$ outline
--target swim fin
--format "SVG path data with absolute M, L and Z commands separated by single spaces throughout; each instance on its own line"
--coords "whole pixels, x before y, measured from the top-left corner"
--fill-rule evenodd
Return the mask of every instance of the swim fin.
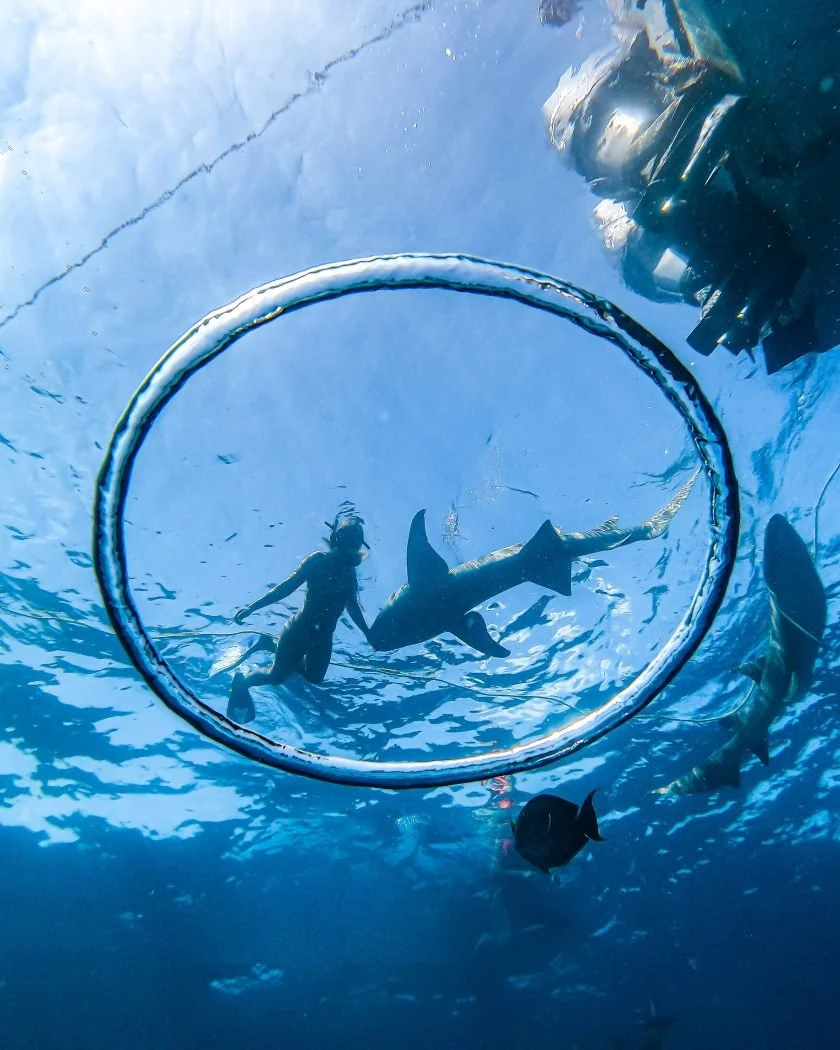
M 254 720 L 256 714 L 254 704 L 249 691 L 245 684 L 244 676 L 238 672 L 234 675 L 226 714 L 230 720 L 239 724 L 246 724 Z

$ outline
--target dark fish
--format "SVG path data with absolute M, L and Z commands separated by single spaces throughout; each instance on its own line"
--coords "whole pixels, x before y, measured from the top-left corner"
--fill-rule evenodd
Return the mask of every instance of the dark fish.
M 551 868 L 564 866 L 572 860 L 589 841 L 602 841 L 592 800 L 595 793 L 594 789 L 587 796 L 580 809 L 572 802 L 551 794 L 542 794 L 535 797 L 526 804 L 517 820 L 511 823 L 514 834 L 514 846 L 521 857 L 548 875 Z
M 548 603 L 552 600 L 553 595 L 542 595 L 535 603 L 518 616 L 501 631 L 500 639 L 524 629 L 530 629 L 544 623 L 543 615 Z

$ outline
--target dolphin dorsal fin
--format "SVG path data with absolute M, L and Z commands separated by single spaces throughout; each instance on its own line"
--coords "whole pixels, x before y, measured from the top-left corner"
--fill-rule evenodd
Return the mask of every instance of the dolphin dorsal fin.
M 409 585 L 414 588 L 422 589 L 444 578 L 449 572 L 446 562 L 432 547 L 427 537 L 425 525 L 425 510 L 420 510 L 415 514 L 410 527 L 407 548 L 407 577 Z

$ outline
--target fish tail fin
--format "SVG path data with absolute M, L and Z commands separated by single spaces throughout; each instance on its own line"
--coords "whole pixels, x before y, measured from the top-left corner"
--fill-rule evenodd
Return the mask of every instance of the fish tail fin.
M 582 830 L 588 839 L 595 841 L 604 841 L 600 834 L 596 815 L 593 802 L 594 795 L 598 789 L 594 789 L 586 797 L 581 807 L 577 818 L 581 825 Z
M 566 596 L 571 595 L 571 559 L 566 551 L 563 541 L 551 522 L 547 520 L 523 547 L 519 556 L 528 562 L 527 578 L 537 585 L 546 587 Z

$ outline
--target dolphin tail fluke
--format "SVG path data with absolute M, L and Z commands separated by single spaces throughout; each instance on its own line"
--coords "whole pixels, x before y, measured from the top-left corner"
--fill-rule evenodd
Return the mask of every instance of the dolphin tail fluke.
M 593 798 L 597 788 L 587 795 L 581 807 L 577 818 L 586 837 L 591 840 L 596 841 L 603 841 L 602 836 L 600 834 L 596 815 L 593 802 Z
M 571 595 L 571 559 L 566 551 L 563 541 L 550 521 L 546 521 L 535 534 L 523 547 L 519 556 L 528 563 L 527 578 L 532 582 L 567 596 Z

